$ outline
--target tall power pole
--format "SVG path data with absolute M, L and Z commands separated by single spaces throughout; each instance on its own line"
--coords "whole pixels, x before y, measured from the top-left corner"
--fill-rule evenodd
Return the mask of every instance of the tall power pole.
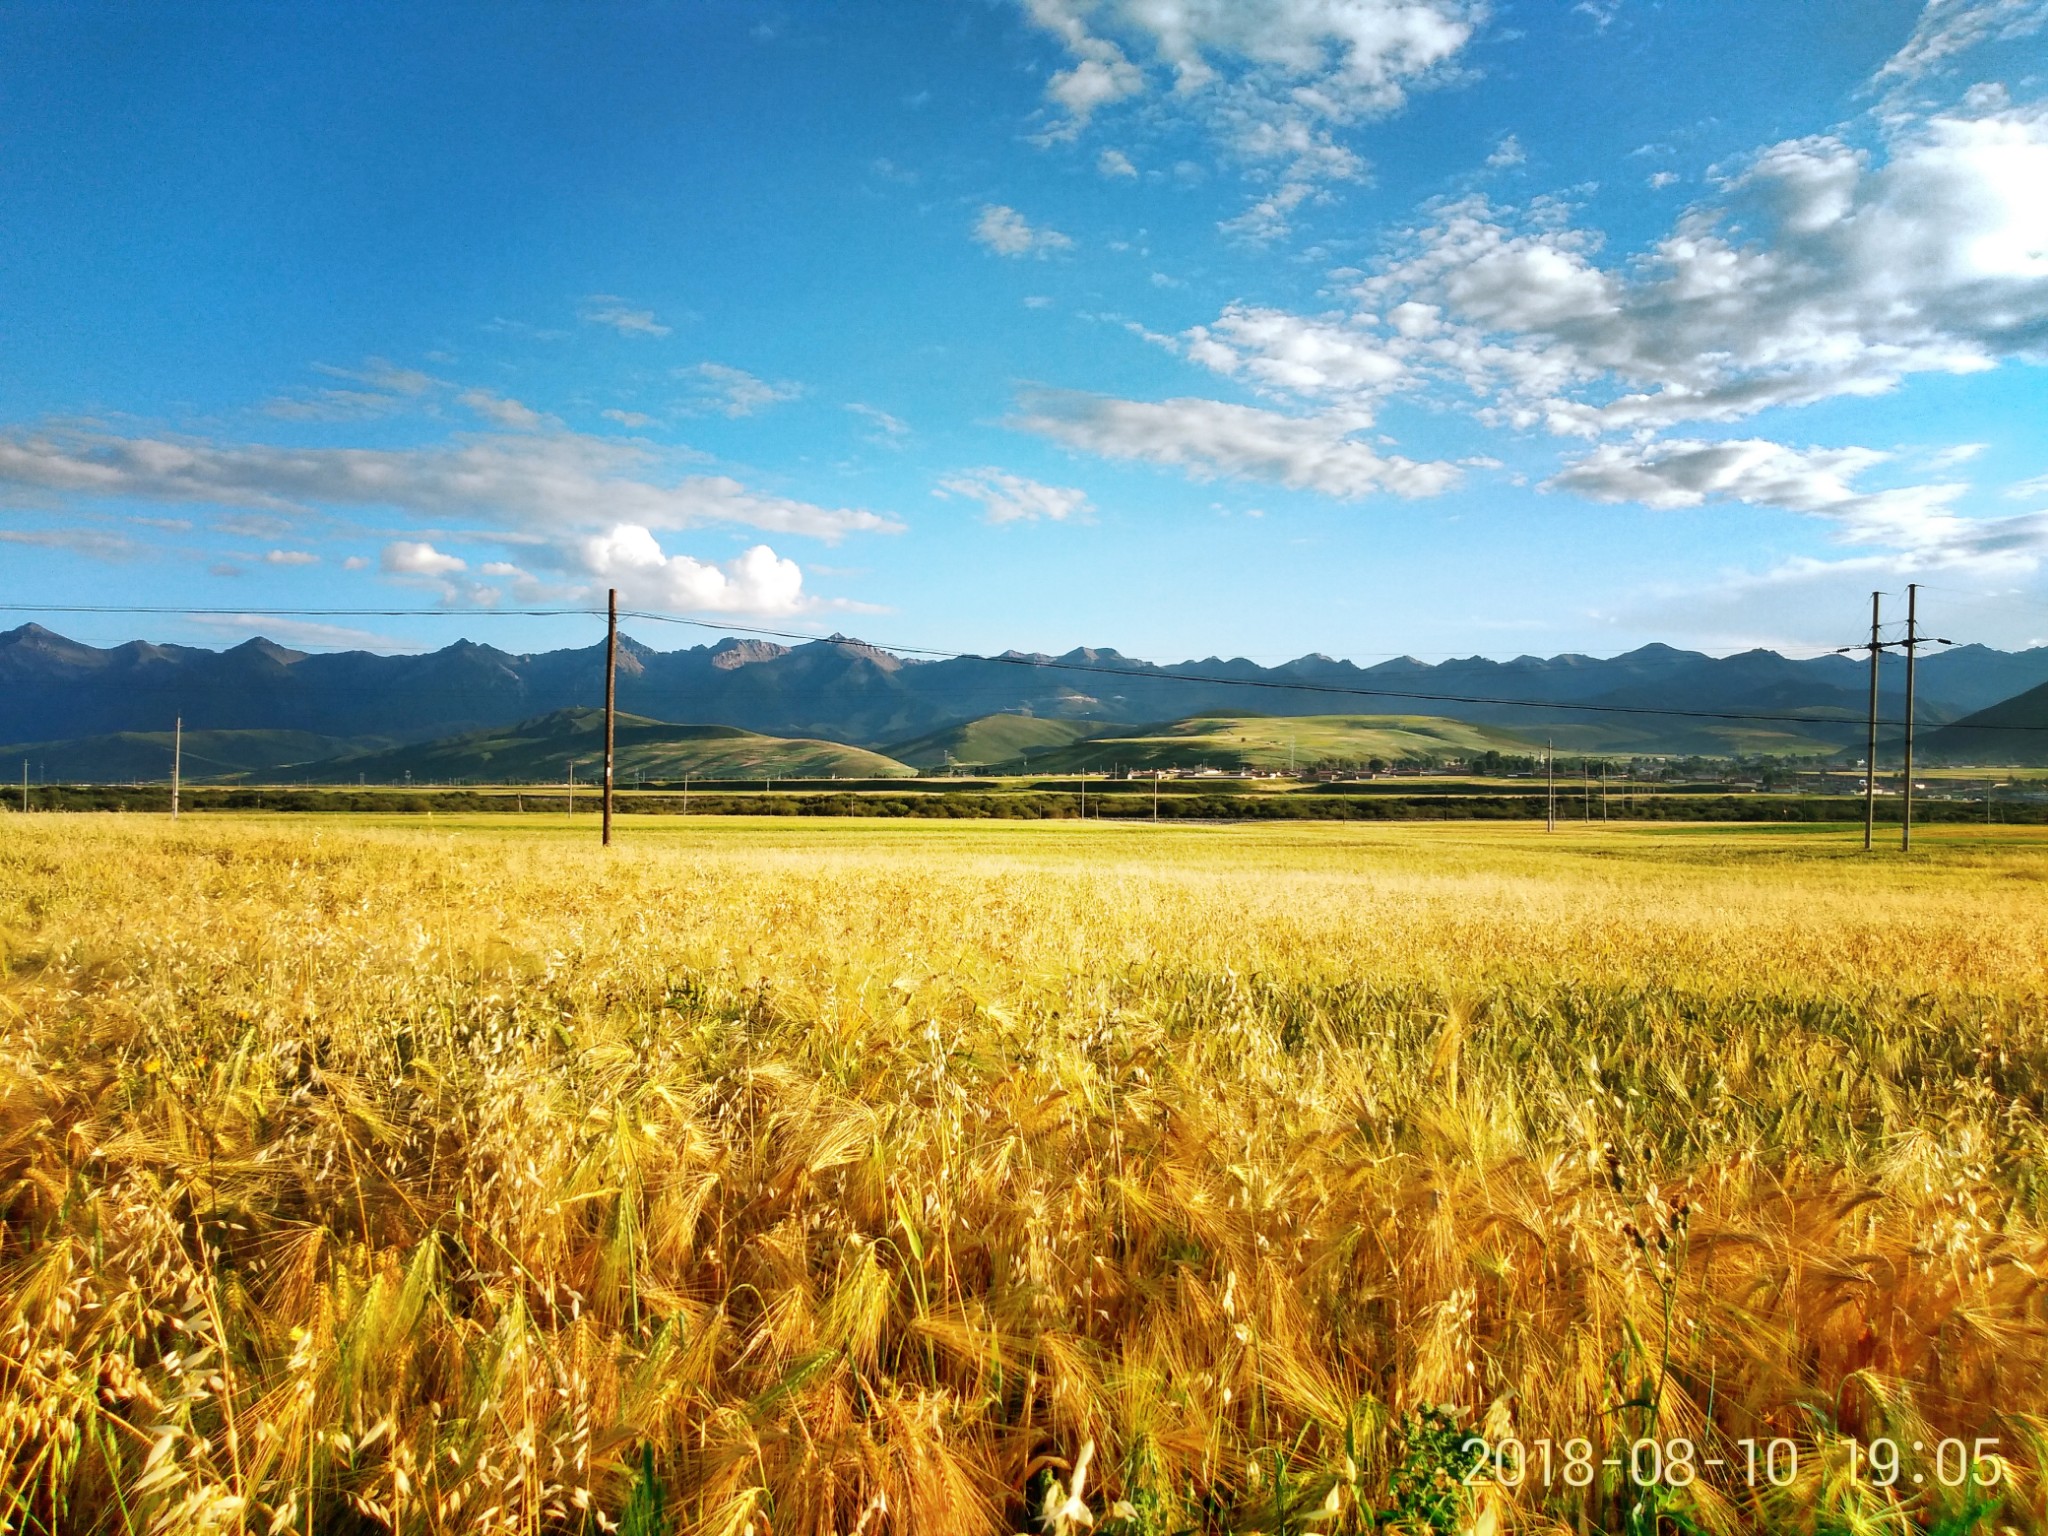
M 182 717 L 176 717 L 174 724 L 174 748 L 171 785 L 171 817 L 174 822 L 179 818 L 182 742 Z
M 1905 651 L 1907 664 L 1905 692 L 1902 805 L 1902 851 L 1911 849 L 1913 777 L 1913 757 L 1915 722 L 1915 679 L 1918 647 L 1929 644 L 1946 646 L 1954 643 L 1946 638 L 1920 636 L 1917 627 L 1917 584 L 1908 584 L 1908 613 L 1906 638 L 1900 643 Z
M 1881 611 L 1881 593 L 1873 591 L 1871 629 L 1869 644 L 1869 685 L 1867 754 L 1865 762 L 1865 809 L 1864 848 L 1868 852 L 1873 846 L 1880 673 L 1879 669 L 1883 645 L 1880 635 Z
M 1554 750 L 1554 740 L 1546 740 L 1546 767 L 1547 781 L 1546 804 L 1546 832 L 1556 832 L 1556 796 Z
M 1911 849 L 1912 827 L 1913 765 L 1916 661 L 1920 639 L 1917 632 L 1917 584 L 1908 584 L 1908 614 L 1904 646 L 1906 654 L 1902 802 L 1902 852 Z
M 608 632 L 606 662 L 602 824 L 601 838 L 603 846 L 609 846 L 612 839 L 617 638 L 617 589 L 610 589 L 608 599 Z

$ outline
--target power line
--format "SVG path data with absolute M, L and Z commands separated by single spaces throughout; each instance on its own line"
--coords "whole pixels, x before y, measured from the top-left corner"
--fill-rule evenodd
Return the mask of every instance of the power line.
M 1791 724 L 1810 726 L 1854 726 L 1854 717 L 1828 717 L 1780 712 L 1696 709 L 1551 700 L 1222 676 L 1165 667 L 1116 667 L 1036 655 L 1008 654 L 989 655 L 938 648 L 856 641 L 870 650 L 934 660 L 960 660 L 1155 682 L 1174 681 L 1217 687 L 1507 708 L 1538 709 L 1613 716 Z M 265 608 L 191 608 L 133 605 L 38 605 L 0 604 L 0 611 L 19 612 L 274 617 L 451 617 L 445 610 L 345 608 L 307 609 Z M 816 634 L 690 618 L 644 610 L 620 609 L 621 616 L 724 634 L 806 643 L 819 642 Z M 541 617 L 605 617 L 606 609 L 557 607 L 551 608 L 465 610 L 460 616 Z M 1955 721 L 1943 729 L 2048 733 L 2048 725 L 1970 725 Z

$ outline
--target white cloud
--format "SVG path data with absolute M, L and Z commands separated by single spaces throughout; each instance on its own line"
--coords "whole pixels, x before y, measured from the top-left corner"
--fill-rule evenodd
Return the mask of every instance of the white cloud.
M 609 327 L 623 335 L 661 337 L 671 334 L 671 327 L 660 322 L 653 310 L 633 307 L 616 295 L 591 295 L 579 315 L 585 322 Z
M 1104 148 L 1097 157 L 1097 173 L 1107 178 L 1135 178 L 1138 174 L 1136 166 L 1124 152 L 1113 148 Z
M 354 572 L 368 569 L 371 563 L 367 558 L 360 556 L 349 556 L 342 561 L 342 568 L 346 571 Z
M 1402 380 L 1409 370 L 1398 351 L 1381 333 L 1343 316 L 1305 317 L 1278 310 L 1233 304 L 1212 325 L 1192 327 L 1183 337 L 1185 356 L 1221 374 L 1242 379 L 1261 389 L 1329 400 L 1341 400 L 1357 409 L 1366 407 Z
M 514 563 L 501 561 L 486 562 L 479 570 L 482 575 L 501 578 L 510 577 L 527 577 L 529 573 Z
M 1291 234 L 1293 216 L 1296 210 L 1316 194 L 1316 186 L 1307 178 L 1293 178 L 1284 182 L 1272 192 L 1257 199 L 1238 215 L 1218 222 L 1219 232 L 1257 244 L 1266 244 Z
M 1928 464 L 1937 469 L 1947 469 L 1976 459 L 1989 449 L 1990 444 L 1982 442 L 1971 442 L 1952 445 L 1933 452 L 1927 456 Z
M 1909 39 L 1878 71 L 1873 81 L 1909 87 L 1931 74 L 1943 72 L 1956 57 L 1989 41 L 2012 41 L 2035 34 L 2048 25 L 2048 0 L 1928 0 Z
M 1494 169 L 1512 168 L 1526 163 L 1527 155 L 1517 136 L 1511 133 L 1503 137 L 1486 160 L 1487 167 Z
M 676 376 L 690 382 L 695 393 L 685 408 L 695 412 L 714 412 L 735 419 L 750 416 L 773 405 L 797 399 L 802 393 L 802 386 L 793 383 L 766 381 L 744 370 L 713 362 L 705 362 L 676 371 Z
M 1653 249 L 1635 259 L 1607 260 L 1598 233 L 1575 226 L 1565 205 L 1542 198 L 1517 211 L 1475 196 L 1437 206 L 1387 262 L 1354 283 L 1351 313 L 1312 318 L 1237 305 L 1187 337 L 1189 356 L 1224 372 L 1325 400 L 1374 389 L 1338 376 L 1345 358 L 1400 373 L 1386 388 L 1474 400 L 1489 422 L 1588 437 L 1696 420 L 1732 421 L 1769 407 L 1885 392 L 1915 372 L 1969 373 L 2048 350 L 2048 170 L 2048 105 L 1942 116 L 1894 129 L 1882 156 L 1828 136 L 1789 141 L 1767 148 L 1722 184 L 1720 205 L 1693 207 Z
M 385 653 L 418 653 L 430 648 L 420 642 L 355 628 L 279 617 L 271 614 L 187 614 L 188 623 L 244 635 L 261 635 L 294 648 L 327 649 L 370 649 Z
M 604 534 L 587 538 L 579 547 L 582 564 L 589 574 L 619 588 L 632 604 L 684 611 L 766 616 L 794 614 L 814 605 L 802 591 L 802 572 L 794 562 L 776 555 L 768 545 L 756 545 L 723 565 L 703 562 L 682 554 L 666 554 L 648 527 L 620 523 Z
M 390 575 L 439 577 L 465 571 L 468 565 L 463 559 L 440 551 L 428 542 L 396 541 L 384 546 L 381 557 L 381 570 Z
M 1047 131 L 1045 139 L 1053 141 L 1075 137 L 1099 107 L 1143 92 L 1145 85 L 1143 74 L 1114 42 L 1092 34 L 1083 17 L 1084 6 L 1065 0 L 1022 0 L 1028 15 L 1041 27 L 1056 34 L 1075 61 L 1069 69 L 1055 73 L 1048 82 L 1046 95 L 1063 109 L 1064 118 Z
M 865 434 L 867 440 L 880 446 L 896 449 L 901 447 L 912 431 L 907 424 L 892 414 L 871 405 L 856 402 L 846 404 L 845 409 L 868 423 L 871 430 Z
M 1143 0 L 1022 0 L 1029 19 L 1059 40 L 1075 64 L 1051 78 L 1046 93 L 1058 116 L 1040 139 L 1052 143 L 1077 137 L 1097 111 L 1153 90 L 1155 75 L 1169 81 L 1161 109 L 1191 115 L 1246 167 L 1289 184 L 1358 179 L 1364 163 L 1334 137 L 1346 125 L 1399 110 L 1411 89 L 1443 79 L 1485 15 L 1479 0 Z M 1232 233 L 1270 239 L 1286 228 L 1285 213 L 1303 200 L 1291 193 L 1291 200 L 1264 196 Z
M 1266 481 L 1344 499 L 1356 499 L 1382 491 L 1406 497 L 1434 496 L 1454 485 L 1461 476 L 1456 465 L 1382 456 L 1353 434 L 1368 423 L 1350 412 L 1300 417 L 1207 399 L 1187 398 L 1147 403 L 1062 391 L 1039 391 L 1026 395 L 1012 425 L 1103 457 L 1150 462 L 1179 468 L 1195 479 L 1231 478 Z
M 550 424 L 553 419 L 513 399 L 497 395 L 487 390 L 472 388 L 457 395 L 457 402 L 496 425 L 514 431 L 529 432 L 538 430 Z
M 382 357 L 369 357 L 359 368 L 351 369 L 324 364 L 313 364 L 315 371 L 355 382 L 377 390 L 415 397 L 426 393 L 441 382 L 423 371 L 394 364 Z
M 973 238 L 997 254 L 1013 258 L 1029 256 L 1043 257 L 1050 252 L 1071 249 L 1074 243 L 1069 236 L 1047 227 L 1034 227 L 1014 209 L 1004 205 L 985 205 L 971 230 Z
M 321 556 L 309 551 L 281 549 L 271 549 L 263 557 L 265 563 L 278 566 L 308 566 L 320 563 Z
M 656 425 L 656 418 L 643 413 L 615 408 L 604 409 L 600 414 L 602 418 L 610 420 L 630 429 L 637 430 Z
M 1565 467 L 1544 489 L 1570 491 L 1600 502 L 1635 502 L 1654 508 L 1684 508 L 1722 500 L 1775 507 L 1828 520 L 1842 544 L 1895 550 L 1929 564 L 2016 562 L 2028 570 L 2048 547 L 2048 513 L 1984 519 L 1960 517 L 1952 505 L 1969 487 L 1962 483 L 1942 483 L 1863 491 L 1851 482 L 1894 456 L 1864 447 L 1800 449 L 1760 439 L 1717 441 L 1682 440 L 1602 446 Z
M 391 415 L 442 382 L 421 371 L 397 366 L 385 359 L 372 357 L 355 369 L 315 363 L 312 370 L 361 387 L 305 390 L 273 399 L 263 406 L 265 412 L 280 419 L 330 421 L 362 420 Z
M 943 497 L 957 496 L 981 502 L 988 522 L 998 524 L 1020 521 L 1087 521 L 1094 510 L 1086 493 L 1076 488 L 1049 485 L 993 467 L 985 467 L 958 472 L 941 478 L 934 494 Z
M 1677 172 L 1662 170 L 1650 175 L 1646 180 L 1646 184 L 1652 191 L 1661 191 L 1675 184 L 1681 179 Z
M 290 514 L 316 507 L 377 507 L 408 514 L 426 523 L 458 517 L 541 532 L 606 525 L 625 518 L 653 529 L 732 523 L 833 541 L 852 532 L 900 532 L 900 523 L 872 511 L 826 507 L 757 492 L 726 476 L 653 477 L 674 458 L 646 445 L 565 432 L 470 438 L 414 449 L 307 449 L 56 431 L 0 434 L 0 485 L 86 497 L 234 506 Z
M 42 529 L 0 529 L 0 541 L 34 547 L 62 549 L 108 561 L 120 561 L 134 558 L 144 553 L 143 547 L 122 534 L 99 529 L 74 527 Z
M 2048 497 L 2048 474 L 2018 482 L 2008 488 L 2005 493 L 2008 497 L 2019 498 Z

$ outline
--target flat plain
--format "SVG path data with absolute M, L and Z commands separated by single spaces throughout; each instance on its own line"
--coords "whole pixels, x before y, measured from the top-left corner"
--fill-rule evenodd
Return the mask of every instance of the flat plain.
M 49 816 L 0 819 L 0 1487 L 14 1531 L 948 1531 L 2041 1530 L 2048 1382 L 2043 1096 L 2048 1079 L 2048 836 L 2033 828 L 1930 828 L 1913 854 L 1863 853 L 1844 829 L 1348 824 L 1229 826 L 630 817 L 606 852 L 590 819 Z

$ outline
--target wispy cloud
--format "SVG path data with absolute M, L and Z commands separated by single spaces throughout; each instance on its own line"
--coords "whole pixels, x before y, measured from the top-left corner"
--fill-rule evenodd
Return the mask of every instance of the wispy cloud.
M 691 386 L 691 393 L 683 408 L 693 413 L 714 413 L 737 419 L 753 415 L 774 405 L 799 398 L 803 392 L 801 385 L 785 381 L 770 382 L 741 369 L 713 362 L 702 363 L 676 370 L 675 375 Z
M 941 478 L 933 494 L 944 498 L 957 496 L 980 503 L 987 521 L 995 525 L 1019 521 L 1089 521 L 1094 509 L 1084 490 L 1050 485 L 991 466 L 961 471 Z
M 1966 518 L 1953 505 L 1970 487 L 1953 481 L 1865 491 L 1854 482 L 1895 456 L 1864 447 L 1799 448 L 1755 438 L 1723 441 L 1676 440 L 1604 445 L 1566 466 L 1544 488 L 1575 493 L 1600 502 L 1632 502 L 1659 509 L 1694 507 L 1717 501 L 1775 507 L 1828 521 L 1842 544 L 1890 549 L 1930 564 L 2018 561 L 2030 569 L 2048 549 L 2048 512 L 1995 518 Z
M 1010 425 L 1103 457 L 1147 462 L 1179 468 L 1197 481 L 1220 478 L 1266 481 L 1349 501 L 1384 492 L 1404 497 L 1434 497 L 1458 482 L 1462 472 L 1457 465 L 1382 455 L 1355 434 L 1363 422 L 1340 413 L 1301 417 L 1197 397 L 1144 403 L 1066 391 L 1040 390 L 1026 393 Z
M 1005 205 L 987 205 L 982 210 L 971 230 L 973 238 L 998 255 L 1015 258 L 1031 256 L 1042 258 L 1050 253 L 1074 248 L 1074 240 L 1055 229 L 1033 226 L 1016 210 Z
M 862 509 L 831 508 L 757 491 L 727 476 L 653 477 L 675 457 L 642 444 L 567 432 L 475 437 L 412 449 L 291 448 L 260 444 L 122 436 L 101 432 L 0 433 L 0 484 L 65 495 L 258 509 L 278 516 L 260 520 L 274 538 L 291 516 L 319 508 L 386 508 L 432 523 L 457 518 L 540 532 L 631 520 L 656 529 L 731 523 L 834 541 L 850 533 L 899 531 L 900 522 Z
M 584 322 L 604 326 L 626 336 L 664 337 L 671 334 L 671 327 L 661 322 L 652 309 L 635 307 L 619 296 L 599 294 L 587 297 L 579 315 Z
M 854 402 L 846 404 L 845 409 L 865 421 L 871 429 L 864 435 L 870 443 L 897 450 L 903 447 L 911 432 L 908 424 L 888 412 L 867 404 Z

